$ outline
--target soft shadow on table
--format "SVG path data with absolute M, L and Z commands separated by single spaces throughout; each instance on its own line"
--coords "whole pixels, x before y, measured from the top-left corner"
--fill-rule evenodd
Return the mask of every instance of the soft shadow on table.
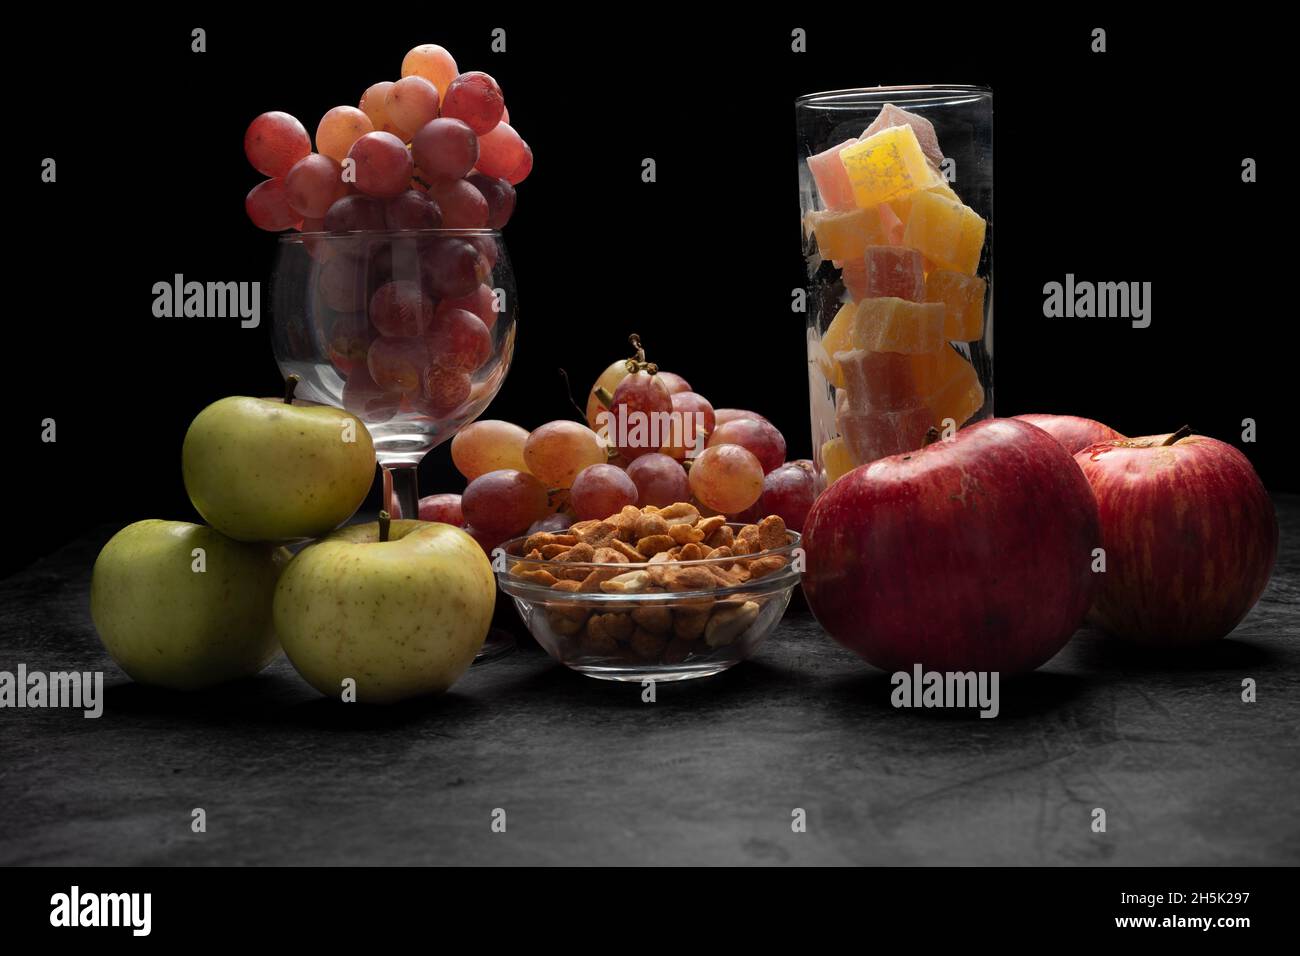
M 894 691 L 890 673 L 871 670 L 827 682 L 822 691 L 825 698 L 834 702 L 842 714 L 851 719 L 886 712 L 911 715 L 918 719 L 958 722 L 988 719 L 979 717 L 979 706 L 964 708 L 896 708 L 890 700 Z M 1088 687 L 1088 679 L 1079 676 L 1046 671 L 1036 671 L 1029 674 L 999 680 L 997 719 L 1033 717 L 1048 713 L 1073 702 Z
M 1244 640 L 1228 638 L 1197 646 L 1158 649 L 1144 647 L 1108 637 L 1100 632 L 1089 630 L 1085 641 L 1076 639 L 1076 661 L 1089 668 L 1115 673 L 1130 672 L 1148 673 L 1157 672 L 1201 672 L 1253 670 L 1279 662 L 1275 651 Z

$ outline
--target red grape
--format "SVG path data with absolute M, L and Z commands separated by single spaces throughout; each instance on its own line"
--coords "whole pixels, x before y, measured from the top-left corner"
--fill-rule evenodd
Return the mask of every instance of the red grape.
M 547 489 L 536 478 L 526 472 L 510 469 L 502 469 L 484 474 L 470 482 L 462 497 L 462 510 L 467 523 L 488 536 L 499 535 L 498 539 L 523 532 L 529 525 L 545 516 L 548 509 Z
M 460 238 L 436 238 L 429 243 L 425 255 L 425 262 L 429 284 L 433 292 L 441 298 L 470 295 L 488 274 L 478 250 L 472 243 Z
M 276 232 L 294 228 L 303 218 L 290 207 L 284 179 L 267 179 L 256 186 L 247 194 L 245 203 L 247 216 L 260 229 Z
M 484 420 L 480 419 L 465 427 L 453 437 L 451 444 L 451 454 L 454 465 L 465 478 L 471 480 L 490 471 L 506 468 L 527 471 L 522 451 L 530 433 L 517 425 L 501 420 Z
M 432 83 L 439 91 L 447 91 L 459 72 L 453 56 L 444 48 L 436 44 L 422 44 L 410 50 L 403 59 L 400 73 L 403 78 L 411 76 L 420 76 Z
M 423 410 L 436 417 L 445 415 L 462 405 L 470 397 L 472 386 L 469 373 L 461 367 L 439 364 L 434 364 L 429 367 L 425 376 L 421 405 Z
M 495 307 L 496 299 L 493 291 L 488 285 L 481 285 L 469 295 L 442 299 L 437 305 L 437 314 L 453 309 L 463 309 L 477 315 L 490 332 L 495 325 L 498 314 Z
M 755 507 L 761 514 L 756 515 L 756 520 L 771 514 L 780 516 L 788 528 L 799 532 L 816 497 L 816 481 L 812 473 L 797 463 L 787 463 L 771 471 L 765 476 L 763 493 Z
M 430 186 L 428 194 L 441 210 L 444 228 L 483 228 L 488 224 L 489 206 L 482 193 L 465 179 L 438 179 Z
M 671 372 L 661 370 L 656 373 L 661 379 L 667 388 L 670 394 L 693 391 L 690 384 L 681 376 Z
M 628 464 L 626 472 L 638 489 L 638 505 L 642 507 L 650 505 L 664 507 L 677 502 L 686 501 L 691 494 L 687 474 L 682 465 L 669 456 L 658 453 L 651 453 L 637 458 Z
M 326 112 L 318 125 L 316 133 L 316 144 L 319 152 L 341 164 L 354 142 L 362 135 L 374 131 L 375 127 L 368 116 L 360 109 L 350 106 L 337 106 Z
M 525 179 L 530 174 L 533 167 L 533 154 L 529 146 L 521 140 L 521 154 L 518 162 L 512 171 L 504 177 L 511 185 L 517 185 Z
M 425 176 L 440 179 L 460 179 L 467 175 L 474 167 L 480 156 L 480 142 L 468 125 L 458 119 L 440 118 L 428 122 L 415 133 L 412 139 L 412 153 L 415 164 Z
M 665 442 L 664 451 L 672 457 L 679 460 L 685 457 L 688 450 L 698 447 L 703 450 L 704 442 L 715 427 L 715 417 L 713 407 L 703 396 L 691 391 L 679 391 L 670 396 L 673 412 L 680 417 L 680 427 L 675 420 L 670 441 Z M 665 373 L 659 372 L 656 377 L 661 378 Z
M 350 149 L 348 157 L 355 165 L 355 183 L 359 191 L 368 196 L 386 199 L 395 197 L 408 189 L 413 167 L 411 155 L 400 138 L 388 132 L 373 132 L 361 136 Z
M 441 112 L 443 116 L 462 120 L 477 134 L 481 135 L 490 131 L 501 121 L 504 103 L 500 87 L 490 75 L 476 71 L 459 74 L 445 91 Z
M 386 103 L 387 95 L 395 83 L 391 81 L 382 81 L 371 86 L 363 94 L 359 103 L 359 108 L 371 122 L 372 131 L 381 131 L 401 136 L 402 132 L 388 115 Z
M 786 443 L 779 430 L 765 420 L 746 418 L 738 418 L 717 426 L 708 438 L 709 447 L 731 444 L 746 448 L 758 458 L 766 473 L 780 466 L 785 461 Z
M 422 335 L 432 323 L 435 306 L 434 300 L 425 293 L 419 283 L 407 280 L 389 281 L 378 288 L 370 300 L 369 309 L 370 320 L 381 335 L 393 337 L 416 337 Z
M 715 418 L 716 426 L 721 426 L 733 420 L 741 418 L 749 418 L 761 421 L 768 421 L 765 417 L 755 412 L 747 410 L 731 408 L 717 408 L 715 411 Z
M 349 373 L 342 394 L 342 403 L 344 407 L 368 423 L 379 423 L 390 420 L 400 407 L 400 395 L 386 392 L 378 386 L 370 375 L 364 360 Z
M 401 131 L 400 137 L 409 142 L 414 133 L 439 115 L 439 89 L 425 78 L 413 75 L 401 79 L 392 84 L 385 93 L 384 108 L 389 122 Z
M 532 431 L 524 444 L 524 459 L 529 471 L 550 488 L 569 488 L 578 473 L 588 466 L 607 462 L 606 447 L 597 434 L 580 423 L 568 420 L 557 420 L 547 423 Z
M 283 178 L 294 164 L 311 152 L 311 140 L 302 124 L 294 116 L 283 112 L 275 111 L 261 114 L 252 121 L 246 131 L 244 145 L 246 156 L 257 171 L 269 177 Z
M 442 226 L 442 214 L 438 205 L 422 192 L 415 190 L 408 190 L 393 199 L 388 201 L 385 206 L 385 216 L 387 229 L 396 231 L 423 229 L 435 229 Z
M 693 463 L 689 473 L 689 484 L 693 493 L 704 505 L 723 514 L 737 514 L 754 504 L 762 494 L 764 477 L 763 469 L 757 458 L 745 448 L 734 443 L 708 447 Z
M 504 227 L 514 211 L 516 199 L 516 193 L 513 186 L 504 179 L 496 179 L 475 171 L 466 179 L 481 193 L 488 205 L 488 213 L 487 224 L 490 228 L 499 230 Z
M 289 171 L 284 180 L 289 206 L 302 217 L 323 218 L 334 202 L 346 195 L 346 188 L 341 179 L 341 166 L 329 157 L 314 153 L 298 161 Z
M 595 464 L 587 467 L 577 474 L 570 490 L 570 502 L 580 520 L 603 519 L 618 513 L 626 506 L 634 506 L 638 499 L 639 491 L 637 486 L 624 470 L 610 464 Z
M 392 338 L 380 337 L 371 342 L 367 357 L 367 367 L 374 382 L 384 391 L 407 394 L 414 393 L 421 389 L 430 363 L 426 346 L 421 338 Z
M 337 314 L 331 325 L 327 343 L 328 353 L 331 363 L 346 376 L 350 376 L 355 368 L 364 368 L 369 345 L 374 336 L 365 315 L 360 313 Z
M 472 372 L 482 366 L 492 355 L 492 338 L 484 323 L 473 313 L 458 308 L 438 312 L 426 335 L 430 356 L 440 364 L 463 369 Z
M 321 300 L 329 307 L 341 312 L 350 312 L 363 310 L 367 304 L 368 296 L 363 266 L 350 256 L 335 256 L 321 265 L 317 281 L 317 287 Z
M 422 497 L 419 502 L 419 520 L 423 521 L 444 523 L 459 527 L 464 526 L 464 520 L 461 503 L 462 495 L 451 493 L 443 493 Z
M 489 176 L 515 181 L 511 178 L 524 157 L 526 148 L 518 135 L 509 124 L 500 123 L 491 130 L 478 138 L 479 153 L 476 165 L 479 171 Z
M 658 450 L 661 442 L 657 439 L 671 438 L 671 423 L 672 401 L 665 385 L 657 376 L 645 371 L 637 371 L 625 376 L 614 391 L 609 409 L 613 417 L 609 423 L 609 433 L 614 447 L 629 460 Z
M 335 201 L 329 208 L 324 217 L 324 228 L 331 232 L 379 231 L 386 229 L 386 220 L 384 204 L 377 200 L 362 195 L 347 195 Z

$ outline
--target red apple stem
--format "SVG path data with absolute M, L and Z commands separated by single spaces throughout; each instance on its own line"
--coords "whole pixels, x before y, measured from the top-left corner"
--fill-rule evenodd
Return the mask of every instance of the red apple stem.
M 295 391 L 300 381 L 300 377 L 296 374 L 290 374 L 285 378 L 284 399 L 284 404 L 292 404 Z
M 927 447 L 932 444 L 940 438 L 941 434 L 940 430 L 936 426 L 932 426 L 927 429 L 922 447 Z
M 1174 444 L 1181 439 L 1192 435 L 1193 431 L 1190 425 L 1184 425 L 1168 437 L 1162 444 L 1162 446 L 1169 446 Z
M 381 510 L 378 515 L 379 533 L 379 542 L 388 542 L 390 531 L 391 518 L 388 510 Z

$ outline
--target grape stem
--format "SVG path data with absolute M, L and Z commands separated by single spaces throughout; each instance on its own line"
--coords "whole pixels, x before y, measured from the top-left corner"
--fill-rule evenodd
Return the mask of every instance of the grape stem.
M 627 360 L 626 366 L 630 375 L 641 370 L 653 376 L 659 370 L 657 364 L 646 361 L 646 354 L 638 333 L 632 333 L 629 337 L 629 341 L 635 350 L 635 355 Z
M 566 388 L 566 394 L 571 404 L 577 412 L 579 420 L 585 422 L 586 420 L 586 414 L 585 410 L 579 407 L 574 399 L 570 380 L 566 369 L 561 367 L 557 370 L 564 380 Z
M 290 374 L 285 378 L 283 404 L 292 404 L 295 391 L 300 381 L 300 377 L 296 374 Z
M 379 535 L 379 540 L 381 543 L 389 541 L 391 519 L 388 510 L 381 510 L 378 515 Z

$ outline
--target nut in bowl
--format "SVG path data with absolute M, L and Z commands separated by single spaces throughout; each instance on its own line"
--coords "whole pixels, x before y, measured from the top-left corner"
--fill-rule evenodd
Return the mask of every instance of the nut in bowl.
M 728 523 L 723 516 L 703 517 L 693 504 L 677 503 L 664 508 L 626 508 L 609 519 L 579 522 L 562 532 L 532 534 L 504 543 L 505 567 L 497 571 L 501 587 L 511 597 L 534 638 L 560 663 L 595 678 L 630 681 L 669 681 L 714 675 L 749 657 L 779 623 L 799 578 L 795 557 L 801 536 L 787 529 L 780 517 L 770 516 L 755 524 Z

